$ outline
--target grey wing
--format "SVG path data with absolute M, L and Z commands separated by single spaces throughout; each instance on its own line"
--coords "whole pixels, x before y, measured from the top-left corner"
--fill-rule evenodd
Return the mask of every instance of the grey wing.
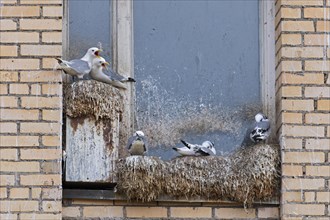
M 107 75 L 113 80 L 122 81 L 120 82 L 127 81 L 127 77 L 125 77 L 115 72 L 110 68 L 109 67 L 106 71 L 105 68 L 103 72 Z
M 132 136 L 128 139 L 126 147 L 129 149 L 131 148 L 132 144 L 136 139 L 136 136 Z
M 257 125 L 257 127 L 261 128 L 262 130 L 266 132 L 267 131 L 270 129 L 270 122 L 268 121 L 261 121 L 263 122 L 258 122 Z
M 254 144 L 255 143 L 251 140 L 250 135 L 252 131 L 253 131 L 255 127 L 255 122 L 252 127 L 251 125 L 246 131 L 245 135 L 241 144 L 242 147 L 246 147 Z
M 199 153 L 203 156 L 207 156 L 211 155 L 211 156 L 215 155 L 209 148 L 205 147 L 200 147 L 198 151 L 195 153 Z
M 76 71 L 77 72 L 81 74 L 87 74 L 89 73 L 91 69 L 88 64 L 88 62 L 78 59 L 73 60 L 69 61 L 69 63 L 70 67 Z
M 146 137 L 145 136 L 141 137 L 141 138 L 144 144 L 144 150 L 145 152 L 148 151 L 148 142 Z

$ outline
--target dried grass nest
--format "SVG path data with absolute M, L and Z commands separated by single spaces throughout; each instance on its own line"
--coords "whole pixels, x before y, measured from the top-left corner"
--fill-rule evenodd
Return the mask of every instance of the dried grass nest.
M 203 157 L 183 157 L 174 159 L 170 161 L 163 161 L 156 157 L 140 156 L 132 156 L 119 160 L 118 165 L 118 175 L 117 188 L 118 192 L 126 195 L 129 200 L 152 201 L 163 195 L 179 199 L 196 199 L 196 198 L 208 200 L 230 200 L 242 203 L 247 207 L 252 205 L 254 201 L 258 201 L 267 200 L 277 195 L 280 183 L 279 172 L 280 164 L 279 147 L 275 145 L 260 144 L 251 147 L 239 149 L 228 157 L 213 156 Z
M 113 115 L 123 110 L 123 99 L 122 95 L 119 90 L 107 84 L 95 81 L 96 80 L 83 80 L 70 84 L 66 84 L 64 87 L 65 100 L 64 102 L 66 114 L 71 117 L 75 117 L 92 116 L 97 120 L 102 119 L 111 119 Z

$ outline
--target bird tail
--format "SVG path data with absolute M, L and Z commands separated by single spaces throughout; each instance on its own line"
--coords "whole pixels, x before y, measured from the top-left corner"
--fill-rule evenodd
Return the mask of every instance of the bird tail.
M 55 58 L 58 62 L 59 64 L 63 63 L 63 60 L 60 58 Z
M 190 149 L 191 148 L 190 144 L 183 140 L 180 140 L 186 147 Z
M 129 77 L 127 78 L 127 82 L 135 82 L 137 81 L 133 78 Z
M 178 151 L 178 148 L 174 147 L 172 149 L 176 151 Z

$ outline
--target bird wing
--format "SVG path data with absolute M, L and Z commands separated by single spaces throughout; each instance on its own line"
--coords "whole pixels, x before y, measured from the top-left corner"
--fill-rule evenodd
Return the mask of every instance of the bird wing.
M 122 82 L 126 82 L 130 81 L 134 82 L 136 81 L 132 78 L 124 76 L 114 71 L 110 68 L 106 69 L 108 70 L 103 70 L 103 72 L 113 80 L 116 80 Z
M 136 139 L 136 136 L 133 136 L 129 137 L 129 138 L 127 142 L 126 148 L 130 149 L 131 148 L 133 143 Z
M 206 156 L 213 155 L 211 156 L 215 155 L 214 152 L 211 152 L 213 151 L 206 147 L 200 147 L 196 153 L 200 154 L 202 156 Z
M 183 147 L 179 148 L 173 147 L 172 149 L 176 151 L 180 154 L 184 156 L 193 156 L 197 155 L 194 153 L 196 152 L 186 147 Z
M 91 68 L 88 64 L 88 62 L 78 59 L 75 59 L 70 61 L 69 60 L 68 64 L 71 68 L 82 75 L 87 74 L 90 72 Z
M 109 84 L 118 88 L 127 89 L 127 88 L 124 84 L 119 81 L 115 80 L 113 80 L 108 76 L 101 70 L 92 70 L 90 75 L 93 80 L 94 78 L 94 80 Z

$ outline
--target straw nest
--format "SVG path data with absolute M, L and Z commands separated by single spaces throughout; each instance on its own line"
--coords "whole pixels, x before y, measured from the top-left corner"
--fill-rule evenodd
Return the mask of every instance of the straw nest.
M 71 117 L 75 117 L 92 116 L 97 120 L 102 119 L 111 119 L 114 115 L 123 110 L 123 104 L 122 100 L 123 98 L 118 89 L 115 88 L 107 84 L 99 82 L 92 80 L 83 80 L 72 84 L 68 84 L 64 87 L 65 101 L 65 106 L 66 114 Z
M 279 187 L 279 173 L 280 159 L 278 146 L 267 145 L 263 144 L 238 150 L 229 156 L 225 157 L 207 156 L 209 157 L 180 157 L 167 162 L 154 157 L 132 156 L 119 160 L 118 165 L 118 183 L 117 188 L 119 193 L 123 193 L 130 200 L 152 201 L 164 195 L 179 199 L 228 200 L 244 203 L 245 206 L 250 206 L 254 201 L 267 200 L 277 195 Z

